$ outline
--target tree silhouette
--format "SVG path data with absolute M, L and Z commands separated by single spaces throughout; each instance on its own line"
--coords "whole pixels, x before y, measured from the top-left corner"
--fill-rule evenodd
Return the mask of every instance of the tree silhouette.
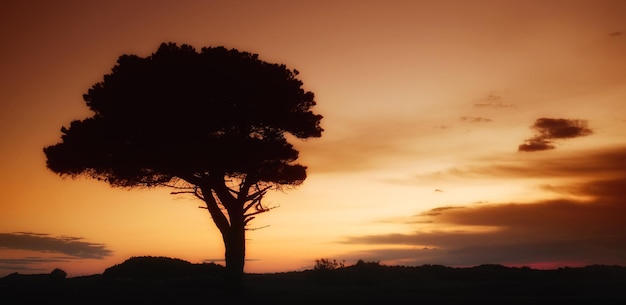
M 258 55 L 222 47 L 207 47 L 198 52 L 191 46 L 162 43 L 156 52 L 146 57 L 131 55 L 121 55 L 111 73 L 104 76 L 104 80 L 92 86 L 83 97 L 87 105 L 94 113 L 92 117 L 71 122 L 69 128 L 61 127 L 62 142 L 44 148 L 48 168 L 57 174 L 74 178 L 84 176 L 107 182 L 113 187 L 134 188 L 168 186 L 176 189 L 171 193 L 189 193 L 204 201 L 206 207 L 223 238 L 227 272 L 232 285 L 241 285 L 244 267 L 246 226 L 256 215 L 270 210 L 261 202 L 268 189 L 299 185 L 306 179 L 306 167 L 295 163 L 299 153 L 286 139 L 287 133 L 299 138 L 320 137 L 323 130 L 320 126 L 321 116 L 310 111 L 315 104 L 313 93 L 302 89 L 303 83 L 296 77 L 299 71 L 260 60 Z

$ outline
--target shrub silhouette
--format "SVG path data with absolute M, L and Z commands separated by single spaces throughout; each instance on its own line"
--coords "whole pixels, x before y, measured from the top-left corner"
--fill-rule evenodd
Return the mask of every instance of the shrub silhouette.
M 316 263 L 313 269 L 317 271 L 321 271 L 332 270 L 345 267 L 345 261 L 339 262 L 337 260 L 333 259 L 322 258 L 316 260 Z
M 67 273 L 64 270 L 57 268 L 50 273 L 50 278 L 54 280 L 61 280 L 66 278 L 67 277 Z

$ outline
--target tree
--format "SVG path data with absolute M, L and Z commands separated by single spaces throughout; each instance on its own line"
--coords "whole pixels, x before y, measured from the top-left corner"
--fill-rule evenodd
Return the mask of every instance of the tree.
M 245 258 L 245 233 L 248 223 L 257 215 L 268 211 L 262 200 L 268 190 L 301 184 L 306 179 L 306 167 L 295 163 L 300 153 L 287 141 L 286 133 L 301 139 L 320 137 L 323 130 L 320 126 L 321 117 L 310 109 L 316 105 L 313 93 L 302 89 L 297 70 L 259 60 L 258 55 L 222 47 L 207 47 L 198 52 L 191 46 L 162 43 L 156 52 L 146 57 L 131 55 L 121 55 L 111 73 L 104 76 L 104 80 L 93 85 L 83 97 L 94 116 L 85 119 L 72 121 L 68 128 L 62 127 L 61 142 L 44 148 L 48 168 L 59 175 L 74 178 L 84 176 L 107 182 L 113 187 L 136 188 L 171 187 L 176 194 L 189 193 L 204 201 L 207 210 L 223 237 L 227 272 L 233 285 L 241 285 Z

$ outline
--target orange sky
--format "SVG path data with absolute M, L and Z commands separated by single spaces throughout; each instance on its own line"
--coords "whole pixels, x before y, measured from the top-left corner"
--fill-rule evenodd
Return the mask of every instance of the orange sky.
M 626 264 L 626 52 L 626 1 L 266 1 L 3 1 L 0 5 L 0 141 L 0 189 L 0 276 L 13 272 L 30 273 L 62 268 L 72 276 L 97 273 L 132 256 L 145 255 L 176 257 L 196 263 L 223 259 L 223 247 L 219 233 L 199 201 L 183 196 L 171 196 L 166 189 L 131 191 L 116 189 L 95 181 L 62 179 L 46 169 L 42 148 L 60 141 L 60 128 L 73 120 L 91 116 L 81 96 L 108 72 L 123 53 L 147 56 L 162 42 L 189 43 L 197 48 L 220 45 L 260 54 L 262 60 L 282 63 L 299 70 L 305 89 L 315 93 L 325 132 L 321 138 L 295 143 L 301 152 L 301 163 L 309 167 L 309 177 L 299 188 L 270 194 L 266 202 L 278 208 L 255 219 L 251 226 L 266 228 L 249 232 L 246 272 L 274 272 L 310 268 L 317 258 L 378 260 L 385 264 L 469 266 L 486 263 L 551 267 L 591 264 Z

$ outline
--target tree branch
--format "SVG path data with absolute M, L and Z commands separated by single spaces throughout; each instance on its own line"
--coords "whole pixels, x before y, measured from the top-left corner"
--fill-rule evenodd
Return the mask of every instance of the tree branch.
M 262 200 L 263 196 L 258 196 L 258 197 L 252 200 L 251 203 L 250 203 L 244 207 L 243 211 L 244 213 L 246 212 L 252 207 L 261 203 L 259 202 Z
M 259 205 L 257 205 L 257 211 L 247 214 L 244 215 L 244 219 L 245 219 L 244 223 L 246 223 L 250 221 L 255 218 L 254 215 L 256 215 L 264 213 L 276 208 L 280 207 L 281 206 L 277 206 L 269 208 L 263 207 Z
M 267 186 L 263 188 L 262 189 L 257 186 L 257 192 L 254 193 L 247 196 L 247 201 L 254 199 L 259 196 L 263 197 L 265 194 L 267 190 L 271 188 L 271 186 Z
M 269 227 L 271 225 L 265 225 L 265 226 L 253 228 L 247 228 L 244 230 L 253 231 L 258 230 Z
M 241 177 L 241 182 L 239 186 L 239 192 L 237 193 L 237 197 L 240 202 L 241 205 L 244 206 L 245 202 L 249 201 L 248 196 L 249 191 L 253 184 L 253 180 L 249 179 L 249 175 L 245 175 L 242 179 Z
M 176 191 L 170 192 L 170 195 L 187 194 L 195 194 L 195 191 L 193 190 L 190 190 L 186 191 Z
M 209 187 L 213 190 L 224 206 L 229 212 L 232 208 L 232 203 L 236 202 L 236 198 L 231 194 L 231 190 L 226 185 L 223 176 L 215 176 L 211 175 L 207 178 L 209 178 Z M 204 194 L 204 188 L 203 191 Z
M 220 208 L 218 202 L 212 194 L 210 188 L 206 187 L 200 186 L 201 191 L 208 210 L 216 225 L 222 234 L 227 234 L 228 230 L 230 227 L 230 223 Z

